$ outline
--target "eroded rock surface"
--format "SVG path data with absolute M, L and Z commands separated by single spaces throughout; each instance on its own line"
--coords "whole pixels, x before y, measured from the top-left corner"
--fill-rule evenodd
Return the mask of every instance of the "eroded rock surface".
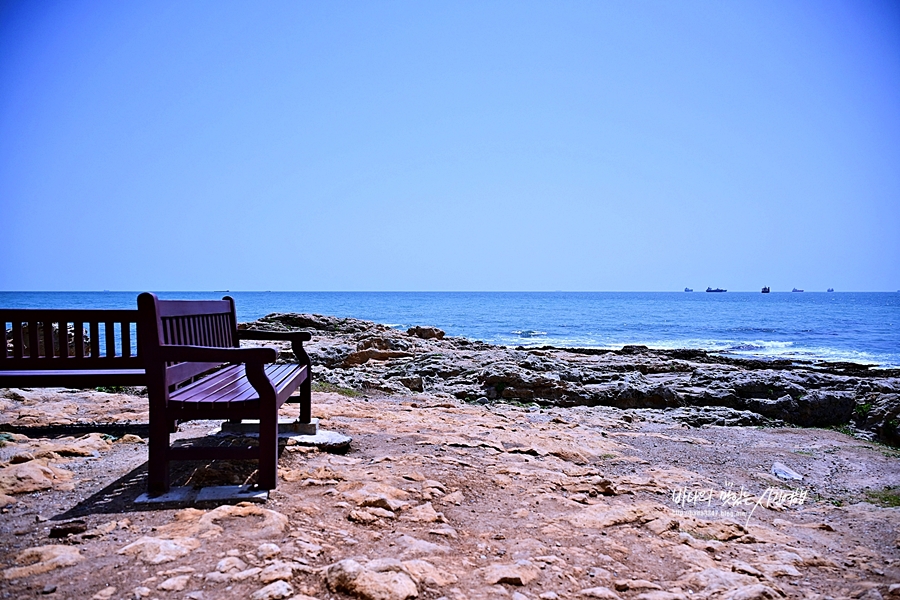
M 437 328 L 418 326 L 402 331 L 363 320 L 304 314 L 273 314 L 241 327 L 274 330 L 303 329 L 314 334 L 308 347 L 317 381 L 352 390 L 376 390 L 391 394 L 420 393 L 472 401 L 534 402 L 546 406 L 613 406 L 621 408 L 671 408 L 716 407 L 708 418 L 697 412 L 691 424 L 713 420 L 719 424 L 789 424 L 817 427 L 851 424 L 888 443 L 900 443 L 900 371 L 874 370 L 848 363 L 822 364 L 732 359 L 713 355 L 700 350 L 652 350 L 642 346 L 625 346 L 621 351 L 545 348 L 505 348 L 446 336 Z M 283 359 L 291 359 L 290 351 L 284 346 Z
M 817 402 L 839 416 L 886 439 L 897 413 L 896 375 L 851 367 L 732 361 L 694 351 L 656 352 L 634 346 L 619 352 L 497 348 L 447 337 L 415 335 L 359 321 L 296 315 L 264 322 L 265 327 L 313 327 L 317 382 L 312 411 L 322 427 L 354 437 L 346 454 L 331 454 L 298 444 L 286 445 L 279 460 L 279 482 L 267 503 L 137 510 L 132 500 L 145 488 L 147 445 L 138 437 L 93 434 L 59 438 L 0 433 L 0 480 L 25 485 L 0 496 L 0 589 L 11 598 L 45 596 L 65 598 L 295 598 L 558 600 L 566 598 L 653 599 L 888 598 L 900 597 L 900 451 L 841 430 L 770 427 L 780 421 L 818 423 Z M 3 390 L 0 417 L 5 423 L 38 419 L 43 403 L 70 422 L 88 423 L 100 414 L 146 414 L 146 397 L 68 390 Z M 254 481 L 254 464 L 217 461 L 173 468 L 173 485 L 231 485 Z M 208 438 L 219 422 L 184 422 L 172 437 L 179 444 Z M 282 414 L 297 415 L 292 404 Z
M 892 585 L 900 583 L 900 509 L 889 506 L 898 499 L 900 452 L 831 430 L 706 424 L 689 426 L 659 410 L 580 406 L 568 408 L 469 403 L 439 396 L 314 394 L 314 412 L 323 426 L 354 436 L 350 452 L 338 456 L 299 446 L 286 446 L 279 461 L 280 480 L 267 503 L 136 511 L 126 498 L 136 469 L 146 460 L 146 445 L 106 440 L 96 450 L 58 458 L 79 482 L 72 491 L 55 488 L 15 496 L 0 520 L 0 566 L 12 598 L 55 586 L 58 597 L 301 598 L 353 597 L 374 600 L 493 598 L 557 600 L 561 598 L 673 599 L 890 597 Z M 231 469 L 199 467 L 175 476 L 180 485 L 205 472 L 204 485 L 230 483 Z M 18 437 L 2 449 L 12 457 L 50 442 Z M 206 436 L 215 423 L 185 423 L 177 439 Z M 783 466 L 803 479 L 780 479 Z M 673 410 L 685 418 L 695 408 Z

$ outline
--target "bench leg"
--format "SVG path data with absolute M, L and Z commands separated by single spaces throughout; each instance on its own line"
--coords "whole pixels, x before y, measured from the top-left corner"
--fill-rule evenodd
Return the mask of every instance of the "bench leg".
M 148 468 L 148 486 L 150 494 L 160 494 L 169 491 L 169 469 L 168 452 L 170 440 L 169 436 L 171 423 L 160 410 L 155 413 L 151 409 L 150 414 L 150 428 Z
M 300 413 L 298 421 L 301 423 L 311 423 L 311 375 L 309 371 L 309 367 L 307 367 L 307 376 L 300 386 Z
M 259 436 L 259 446 L 260 454 L 258 470 L 258 486 L 263 489 L 272 489 L 276 488 L 277 474 L 278 446 L 278 408 L 273 398 L 271 401 L 261 401 L 263 406 L 260 417 Z

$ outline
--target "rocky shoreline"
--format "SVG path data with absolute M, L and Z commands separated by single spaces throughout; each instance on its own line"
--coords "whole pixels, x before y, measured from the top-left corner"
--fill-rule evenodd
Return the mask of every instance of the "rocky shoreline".
M 279 460 L 279 482 L 264 504 L 141 506 L 134 501 L 146 489 L 147 445 L 140 428 L 147 423 L 147 397 L 138 390 L 0 389 L 0 490 L 0 598 L 336 600 L 661 600 L 900 599 L 900 450 L 872 441 L 895 412 L 897 373 L 874 372 L 850 365 L 800 365 L 733 360 L 693 351 L 521 349 L 500 348 L 444 336 L 435 328 L 417 327 L 405 332 L 363 321 L 304 315 L 273 315 L 242 327 L 309 329 L 315 334 L 308 347 L 315 366 L 313 413 L 322 428 L 352 437 L 351 447 L 339 455 L 286 439 Z M 254 483 L 253 461 L 197 461 L 176 464 L 172 485 L 203 488 Z M 174 443 L 253 444 L 253 438 L 226 435 L 215 421 L 180 423 Z M 794 422 L 840 422 L 828 429 L 789 426 Z M 284 405 L 281 417 L 298 417 L 298 405 Z M 289 348 L 281 348 L 281 360 L 292 360 Z
M 317 382 L 351 390 L 450 397 L 470 402 L 536 403 L 541 406 L 609 406 L 627 409 L 646 408 L 671 410 L 673 418 L 690 425 L 794 425 L 808 427 L 848 427 L 859 436 L 895 445 L 900 444 L 900 370 L 875 369 L 854 363 L 821 363 L 740 359 L 711 354 L 701 350 L 658 350 L 640 346 L 626 346 L 618 351 L 570 348 L 506 348 L 446 335 L 438 328 L 418 326 L 402 331 L 368 321 L 311 314 L 275 313 L 240 327 L 269 330 L 303 329 L 314 335 L 307 345 Z M 292 360 L 290 349 L 282 348 L 281 360 Z

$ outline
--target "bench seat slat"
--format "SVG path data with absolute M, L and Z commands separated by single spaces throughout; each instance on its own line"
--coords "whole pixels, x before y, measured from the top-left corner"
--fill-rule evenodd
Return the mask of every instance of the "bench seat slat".
M 205 407 L 212 412 L 222 410 L 241 410 L 258 406 L 259 396 L 248 380 L 243 365 L 233 365 L 214 373 L 191 385 L 172 392 L 169 399 L 169 408 L 175 410 L 202 411 Z M 265 365 L 266 376 L 272 381 L 279 399 L 283 398 L 289 387 L 292 393 L 307 376 L 305 365 L 292 364 L 278 365 L 279 364 Z
M 77 370 L 69 369 L 43 370 L 29 369 L 27 370 L 6 370 L 0 371 L 0 387 L 32 388 L 45 387 L 57 387 L 83 389 L 104 386 L 146 386 L 146 373 L 144 369 L 83 369 Z
M 170 397 L 186 404 L 191 403 L 205 404 L 208 411 L 217 405 L 254 400 L 258 396 L 247 378 L 243 365 L 235 365 L 226 368 L 209 376 L 193 385 L 173 393 Z
M 234 365 L 213 373 L 194 383 L 174 391 L 170 395 L 170 400 L 178 400 L 182 402 L 186 402 L 190 401 L 194 398 L 201 398 L 211 393 L 213 393 L 235 382 L 238 382 L 243 376 L 243 372 L 238 365 Z

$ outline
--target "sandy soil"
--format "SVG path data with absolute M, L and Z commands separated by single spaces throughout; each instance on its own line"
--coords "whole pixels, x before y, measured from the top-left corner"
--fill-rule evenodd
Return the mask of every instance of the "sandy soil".
M 481 405 L 425 396 L 348 396 L 316 392 L 313 407 L 323 427 L 353 436 L 351 450 L 342 456 L 288 445 L 282 454 L 280 483 L 263 506 L 139 509 L 132 502 L 146 485 L 146 444 L 138 437 L 29 438 L 5 434 L 0 483 L 8 493 L 27 482 L 26 465 L 38 490 L 7 496 L 0 518 L 0 598 L 339 598 L 348 594 L 368 598 L 612 598 L 654 600 L 685 598 L 872 598 L 897 596 L 900 580 L 900 508 L 892 508 L 900 481 L 900 452 L 830 430 L 707 426 L 692 429 L 671 419 L 665 411 L 588 407 L 546 409 L 501 404 Z M 141 397 L 83 392 L 7 391 L 4 412 L 35 409 L 29 403 L 86 415 L 101 406 L 142 420 Z M 176 484 L 214 485 L 253 481 L 252 463 L 191 464 L 175 471 Z M 189 439 L 207 435 L 217 423 L 195 422 L 183 425 L 178 437 Z M 781 463 L 804 478 L 791 482 L 772 475 L 773 464 Z

